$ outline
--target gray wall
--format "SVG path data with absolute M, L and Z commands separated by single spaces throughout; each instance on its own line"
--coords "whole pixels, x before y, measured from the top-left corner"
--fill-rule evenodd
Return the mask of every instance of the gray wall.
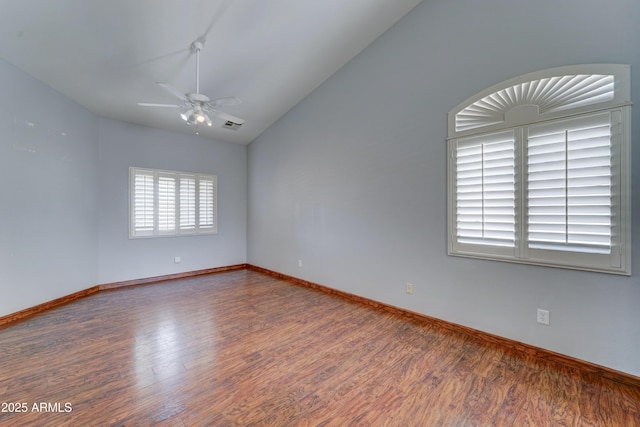
M 247 186 L 246 155 L 247 147 L 237 144 L 207 140 L 194 135 L 174 133 L 107 119 L 100 119 L 99 188 L 99 283 L 107 283 L 237 264 L 246 263 L 246 190 Z M 211 174 L 218 175 L 218 233 L 214 235 L 182 236 L 145 239 L 128 239 L 128 173 L 130 166 Z M 174 264 L 174 256 L 181 256 L 181 264 Z
M 248 262 L 328 286 L 634 374 L 640 376 L 640 275 L 628 277 L 451 257 L 446 256 L 446 113 L 460 102 L 489 86 L 518 75 L 550 67 L 582 63 L 631 63 L 634 101 L 640 99 L 639 7 L 637 0 L 588 1 L 426 0 L 251 144 L 249 150 L 249 183 Z M 640 185 L 633 186 L 633 266 L 640 272 Z M 633 110 L 634 131 L 633 182 L 639 183 L 640 165 L 639 137 L 640 107 Z M 535 323 L 537 307 L 550 310 L 550 327 Z M 405 294 L 405 283 L 414 283 L 414 295 Z
M 64 296 L 97 284 L 98 224 L 96 194 L 98 157 L 97 118 L 76 104 L 4 61 L 0 59 L 0 316 Z
M 97 117 L 0 58 L 0 317 L 100 284 L 223 266 L 246 262 L 246 236 L 247 148 L 241 145 L 212 141 L 188 134 L 177 134 Z M 128 240 L 128 166 L 211 173 L 218 176 L 218 208 L 219 230 L 217 235 Z M 182 258 L 181 264 L 173 264 L 174 255 Z

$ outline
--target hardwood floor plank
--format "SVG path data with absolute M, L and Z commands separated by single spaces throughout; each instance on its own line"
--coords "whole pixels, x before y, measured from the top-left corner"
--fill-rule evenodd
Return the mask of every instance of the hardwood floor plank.
M 28 402 L 28 413 L 0 412 L 0 425 L 45 425 L 288 426 L 406 426 L 527 426 L 563 425 L 626 426 L 640 425 L 640 388 L 549 361 L 431 323 L 368 305 L 354 303 L 254 271 L 241 270 L 187 278 L 146 286 L 127 287 L 92 295 L 0 329 L 0 402 Z M 31 405 L 36 403 L 72 405 L 72 411 L 35 412 Z

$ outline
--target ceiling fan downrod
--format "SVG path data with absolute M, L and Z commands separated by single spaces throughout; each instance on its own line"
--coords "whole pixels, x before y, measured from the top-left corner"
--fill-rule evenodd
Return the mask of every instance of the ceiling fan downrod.
M 196 93 L 198 94 L 200 93 L 199 86 L 199 69 L 200 61 L 199 54 L 200 56 L 200 51 L 203 47 L 203 43 L 198 40 L 193 42 L 191 47 L 194 52 L 195 52 L 196 56 Z

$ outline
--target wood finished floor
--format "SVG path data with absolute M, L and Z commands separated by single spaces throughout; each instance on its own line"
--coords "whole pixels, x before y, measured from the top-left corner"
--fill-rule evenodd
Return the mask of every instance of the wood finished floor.
M 136 426 L 141 425 L 195 426 L 566 426 L 640 426 L 640 389 L 506 351 L 465 335 L 453 333 L 290 284 L 256 272 L 239 271 L 104 292 L 0 329 L 0 402 L 28 403 L 30 413 L 0 413 L 0 425 Z M 33 402 L 58 403 L 63 411 L 70 402 L 71 412 L 31 412 Z

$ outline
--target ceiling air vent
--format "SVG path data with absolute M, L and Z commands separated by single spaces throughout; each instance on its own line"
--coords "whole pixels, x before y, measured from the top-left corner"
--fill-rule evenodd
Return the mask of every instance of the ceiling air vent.
M 223 125 L 222 127 L 225 128 L 233 130 L 235 130 L 239 129 L 242 125 L 241 123 L 237 123 L 232 121 L 226 121 Z

